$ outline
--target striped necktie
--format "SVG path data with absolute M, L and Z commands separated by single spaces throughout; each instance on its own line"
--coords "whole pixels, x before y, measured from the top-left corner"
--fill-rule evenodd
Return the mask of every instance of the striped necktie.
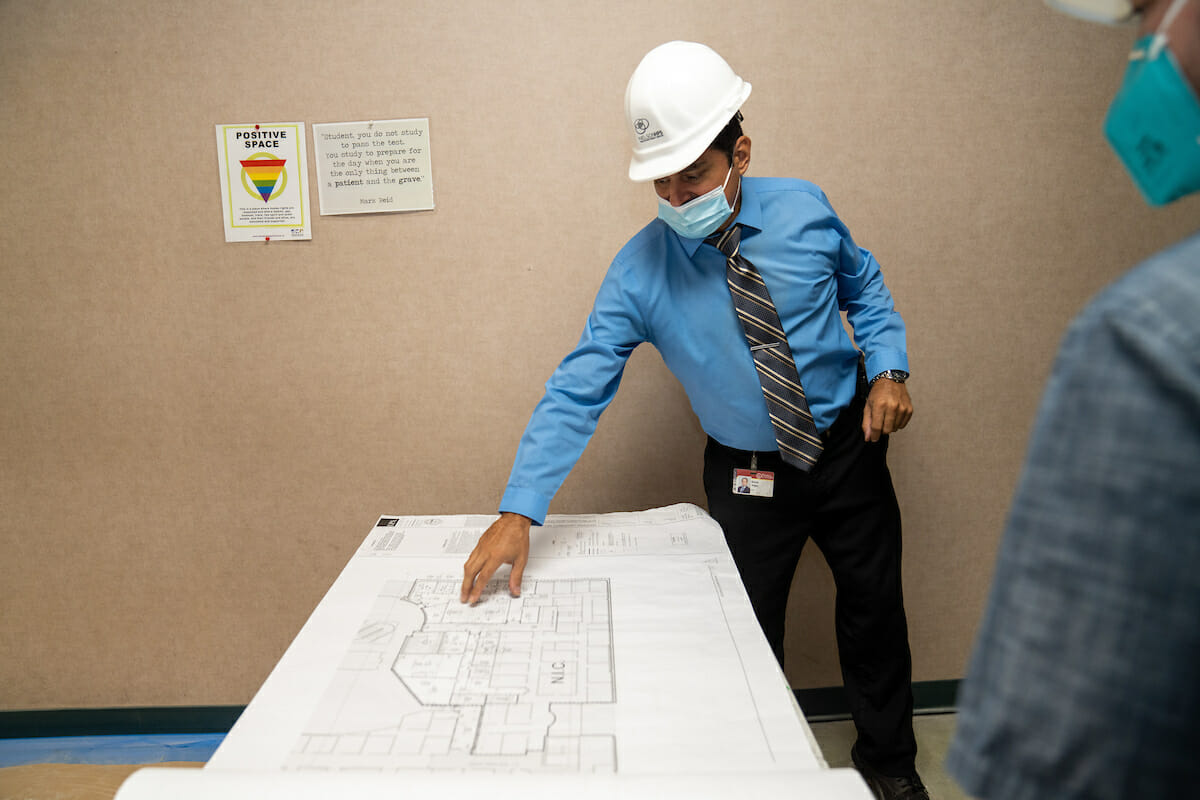
M 705 240 L 726 255 L 726 277 L 731 296 L 753 357 L 774 430 L 779 451 L 784 462 L 804 471 L 810 470 L 822 453 L 823 445 L 815 426 L 786 337 L 766 285 L 754 265 L 740 254 L 741 227 L 736 225 Z

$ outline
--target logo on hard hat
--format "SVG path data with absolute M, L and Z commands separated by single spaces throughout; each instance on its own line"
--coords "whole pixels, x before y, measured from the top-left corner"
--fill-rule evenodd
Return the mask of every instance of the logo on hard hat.
M 634 128 L 637 135 L 637 140 L 640 145 L 652 140 L 664 137 L 664 133 L 660 128 L 651 133 L 646 133 L 651 123 L 645 118 L 638 118 L 634 123 Z

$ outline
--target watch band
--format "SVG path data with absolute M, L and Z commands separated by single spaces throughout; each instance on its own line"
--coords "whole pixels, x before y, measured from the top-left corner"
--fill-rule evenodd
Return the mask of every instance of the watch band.
M 881 372 L 872 378 L 870 382 L 872 385 L 881 378 L 884 378 L 899 383 L 903 383 L 909 378 L 909 373 L 902 370 L 889 369 Z

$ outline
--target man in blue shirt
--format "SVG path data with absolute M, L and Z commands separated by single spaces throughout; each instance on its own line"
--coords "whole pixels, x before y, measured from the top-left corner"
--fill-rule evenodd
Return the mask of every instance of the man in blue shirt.
M 626 90 L 626 115 L 635 146 L 629 177 L 652 182 L 659 199 L 659 218 L 644 227 L 615 255 L 578 343 L 550 378 L 521 441 L 497 521 L 485 532 L 465 565 L 462 600 L 475 603 L 499 565 L 512 564 L 508 589 L 517 596 L 528 555 L 531 524 L 542 524 L 553 496 L 589 441 L 600 415 L 614 397 L 628 358 L 636 345 L 651 342 L 682 385 L 708 438 L 703 477 L 710 513 L 721 525 L 763 630 L 782 664 L 785 604 L 802 547 L 810 537 L 821 548 L 838 584 L 836 627 L 845 686 L 860 737 L 851 754 L 880 797 L 927 798 L 915 771 L 910 659 L 900 577 L 901 533 L 899 511 L 886 462 L 887 436 L 908 424 L 913 408 L 904 383 L 908 368 L 904 327 L 872 253 L 858 246 L 817 185 L 800 180 L 747 177 L 752 143 L 742 132 L 740 110 L 751 90 L 714 51 L 700 44 L 673 41 L 653 50 L 641 61 Z M 814 466 L 797 466 L 780 454 L 778 419 L 773 422 L 750 344 L 731 297 L 727 257 L 709 237 L 733 226 L 740 232 L 740 257 L 749 261 L 766 284 L 792 357 L 821 450 Z M 737 492 L 742 474 L 755 477 L 754 492 Z M 857 347 L 842 325 L 842 311 L 853 328 Z M 753 349 L 783 347 L 774 341 Z
M 1195 769 L 1200 746 L 1200 358 L 1200 235 L 1195 234 L 1137 266 L 1101 293 L 1072 323 L 1063 340 L 1043 398 L 998 557 L 988 606 L 958 703 L 958 725 L 946 766 L 971 795 L 986 800 L 1176 798 L 1200 796 Z M 1195 0 L 1058 0 L 1049 4 L 1090 19 L 1141 24 L 1141 33 L 1105 121 L 1106 136 L 1148 201 L 1157 206 L 1200 190 L 1200 3 Z

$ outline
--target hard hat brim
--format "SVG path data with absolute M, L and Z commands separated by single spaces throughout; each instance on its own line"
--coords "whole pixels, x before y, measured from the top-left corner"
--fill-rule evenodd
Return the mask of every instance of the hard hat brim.
M 1128 21 L 1134 16 L 1136 10 L 1130 0 L 1045 0 L 1046 4 L 1055 10 L 1083 20 L 1113 25 Z

